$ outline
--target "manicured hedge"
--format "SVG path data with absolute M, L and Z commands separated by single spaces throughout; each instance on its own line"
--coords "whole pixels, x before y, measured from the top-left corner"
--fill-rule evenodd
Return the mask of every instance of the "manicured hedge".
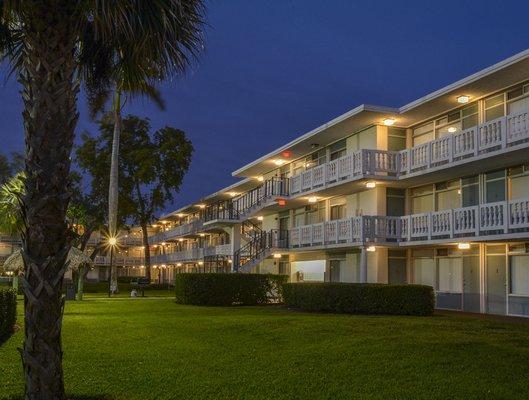
M 15 290 L 11 289 L 0 289 L 0 341 L 11 335 L 16 321 L 16 301 L 17 299 Z
M 435 305 L 433 287 L 422 285 L 366 284 L 344 283 L 290 283 L 283 285 L 283 295 L 285 304 L 289 307 L 310 311 L 317 311 L 341 313 L 366 314 L 414 315 L 420 316 L 432 315 Z
M 175 276 L 175 288 L 176 302 L 182 304 L 214 306 L 251 305 L 264 304 L 274 302 L 280 302 L 282 299 L 282 286 L 286 281 L 287 277 L 281 275 L 259 274 L 227 273 L 182 273 Z

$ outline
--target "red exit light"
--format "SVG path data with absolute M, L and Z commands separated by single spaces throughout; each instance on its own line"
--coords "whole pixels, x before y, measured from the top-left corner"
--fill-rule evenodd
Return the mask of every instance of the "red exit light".
M 286 204 L 286 200 L 284 199 L 278 199 L 277 202 L 278 205 L 281 206 L 285 206 Z

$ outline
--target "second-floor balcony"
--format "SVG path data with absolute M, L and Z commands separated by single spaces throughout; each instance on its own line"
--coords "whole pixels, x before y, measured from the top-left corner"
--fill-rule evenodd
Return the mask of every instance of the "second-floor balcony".
M 467 207 L 397 217 L 385 216 L 360 216 L 298 227 L 291 229 L 289 246 L 293 248 L 339 246 L 349 245 L 356 246 L 367 244 L 391 244 L 404 246 L 416 244 L 434 243 L 456 241 L 475 241 L 498 240 L 525 238 L 529 236 L 529 198 L 490 203 Z
M 202 248 L 195 248 L 163 254 L 159 254 L 151 257 L 151 261 L 154 263 L 165 263 L 201 261 L 204 257 L 217 256 L 232 256 L 231 244 L 223 244 L 225 245 L 209 246 Z
M 294 196 L 315 191 L 330 186 L 366 178 L 383 179 L 402 179 L 430 172 L 452 166 L 460 165 L 511 151 L 511 150 L 529 147 L 529 110 L 521 112 L 492 120 L 462 131 L 453 133 L 425 143 L 400 151 L 372 150 L 362 149 L 297 174 L 290 178 L 289 192 L 290 196 Z

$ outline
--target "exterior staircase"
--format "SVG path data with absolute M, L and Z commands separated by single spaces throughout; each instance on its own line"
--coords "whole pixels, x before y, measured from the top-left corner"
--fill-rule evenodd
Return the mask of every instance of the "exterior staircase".
M 276 201 L 278 198 L 288 196 L 288 179 L 272 178 L 267 180 L 261 185 L 253 189 L 234 199 L 221 202 L 208 206 L 204 212 L 204 223 L 215 221 L 225 221 L 240 222 L 246 220 L 264 208 Z
M 262 231 L 254 236 L 254 238 L 234 253 L 233 262 L 233 268 L 234 272 L 249 272 L 254 267 L 267 258 L 275 251 L 283 249 L 288 249 L 288 231 L 271 230 L 269 231 Z

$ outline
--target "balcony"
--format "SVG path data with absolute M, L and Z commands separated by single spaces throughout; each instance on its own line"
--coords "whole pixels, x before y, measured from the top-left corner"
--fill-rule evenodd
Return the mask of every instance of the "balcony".
M 113 265 L 118 266 L 138 266 L 144 264 L 144 257 L 113 257 Z M 107 266 L 110 265 L 110 256 L 96 256 L 95 261 L 94 259 L 94 264 L 99 266 L 103 265 Z
M 427 213 L 409 215 L 401 217 L 379 216 L 362 216 L 304 226 L 291 229 L 290 234 L 290 247 L 294 249 L 299 248 L 312 247 L 358 246 L 375 243 L 403 246 L 422 244 L 467 240 L 471 241 L 502 240 L 521 238 L 527 238 L 529 234 L 529 199 L 519 199 Z
M 203 219 L 196 219 L 184 224 L 180 225 L 158 233 L 149 237 L 149 243 L 153 244 L 170 240 L 179 237 L 198 234 L 203 228 Z
M 401 151 L 367 150 L 359 150 L 296 175 L 290 178 L 290 195 L 294 196 L 311 192 L 339 184 L 367 178 L 378 179 L 403 179 L 421 174 L 428 173 L 451 166 L 459 165 L 508 152 L 515 149 L 522 149 L 529 146 L 529 110 L 493 120 L 460 132 L 448 135 L 438 139 Z

